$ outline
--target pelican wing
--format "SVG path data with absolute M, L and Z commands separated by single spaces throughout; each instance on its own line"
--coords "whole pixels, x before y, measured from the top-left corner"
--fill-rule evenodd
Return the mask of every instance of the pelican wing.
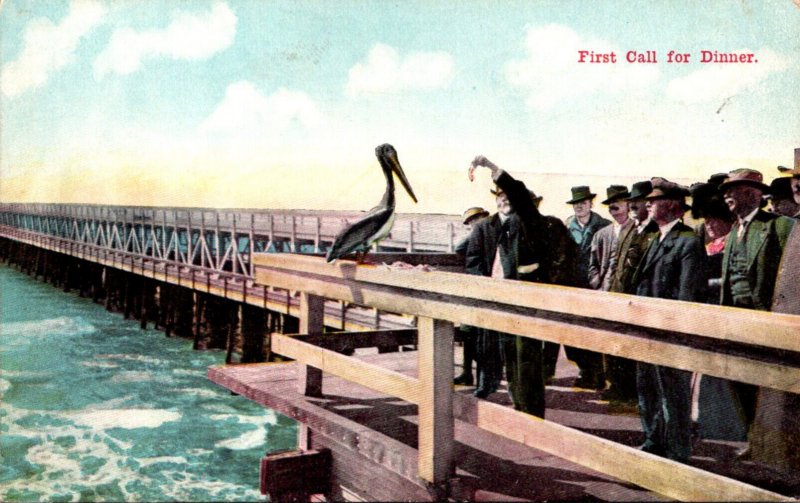
M 362 218 L 344 229 L 337 235 L 331 248 L 327 253 L 326 260 L 330 262 L 341 257 L 357 251 L 366 251 L 376 241 L 388 235 L 390 229 L 384 229 L 392 220 L 395 209 L 381 206 L 374 208 Z

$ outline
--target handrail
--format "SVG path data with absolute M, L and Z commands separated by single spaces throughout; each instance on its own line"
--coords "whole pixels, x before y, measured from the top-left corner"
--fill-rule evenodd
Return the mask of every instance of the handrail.
M 482 401 L 464 404 L 465 396 L 452 401 L 452 323 L 463 323 L 533 338 L 547 340 L 662 365 L 666 365 L 793 392 L 800 392 L 800 356 L 797 344 L 768 338 L 763 342 L 752 334 L 776 330 L 784 335 L 800 333 L 800 316 L 756 312 L 715 306 L 602 293 L 578 289 L 432 271 L 393 269 L 340 261 L 332 265 L 315 256 L 255 254 L 255 283 L 299 290 L 309 297 L 334 299 L 419 316 L 419 372 L 416 381 L 393 372 L 284 336 L 277 337 L 275 351 L 298 360 L 321 386 L 321 370 L 419 404 L 420 423 L 419 476 L 434 483 L 443 481 L 452 462 L 451 436 L 454 413 L 441 403 L 457 405 L 456 417 L 470 419 L 480 427 L 676 499 L 727 500 L 771 500 L 787 498 L 750 485 L 617 444 L 513 410 Z M 732 317 L 720 334 L 700 323 L 689 323 L 675 315 L 685 309 L 709 323 Z M 436 438 L 440 451 L 423 446 L 422 438 Z M 443 424 L 451 423 L 437 434 L 431 433 Z M 617 456 L 610 464 L 606 458 Z

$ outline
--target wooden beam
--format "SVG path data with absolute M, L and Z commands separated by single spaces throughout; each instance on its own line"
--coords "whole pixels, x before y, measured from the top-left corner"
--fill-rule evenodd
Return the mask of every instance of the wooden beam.
M 453 408 L 453 323 L 422 317 L 418 319 L 419 399 L 419 424 L 418 428 L 419 470 L 420 477 L 435 484 L 440 484 L 448 480 L 454 473 L 453 449 L 454 435 Z
M 285 254 L 258 254 L 254 257 L 257 278 L 264 268 L 302 272 L 326 277 L 369 283 L 543 310 L 581 317 L 594 318 L 658 329 L 699 335 L 710 338 L 763 346 L 800 352 L 800 338 L 795 336 L 800 330 L 800 316 L 765 312 L 697 303 L 634 296 L 623 294 L 532 283 L 437 271 L 406 270 L 355 264 L 349 261 L 339 261 L 333 265 L 315 257 Z
M 419 383 L 417 379 L 394 371 L 306 343 L 291 336 L 272 334 L 272 347 L 274 352 L 302 362 L 361 385 L 388 395 L 397 397 L 412 403 L 419 403 Z
M 453 297 L 412 290 L 405 290 L 368 283 L 311 276 L 296 273 L 259 268 L 257 272 L 257 281 L 291 289 L 302 289 L 320 296 L 453 322 L 488 328 L 513 334 L 565 344 L 632 359 L 759 385 L 800 394 L 800 368 L 776 362 L 762 361 L 744 356 L 730 355 L 693 347 L 676 338 L 665 340 L 645 337 L 646 333 L 640 330 L 638 336 L 614 330 L 595 328 L 549 319 L 538 318 L 536 310 L 521 310 L 490 302 L 464 301 L 463 297 Z M 759 333 L 766 331 L 761 327 Z
M 297 339 L 321 347 L 341 353 L 346 350 L 371 347 L 410 345 L 417 344 L 417 329 L 406 329 L 404 330 L 383 330 L 352 332 L 332 332 L 317 336 L 311 335 L 307 336 L 303 335 L 293 336 Z
M 496 404 L 457 393 L 454 402 L 456 417 L 488 431 L 620 479 L 678 500 L 695 501 L 792 501 L 790 498 L 674 461 L 643 452 L 633 448 Z
M 300 303 L 299 330 L 301 333 L 314 335 L 322 333 L 324 328 L 323 324 L 324 312 L 324 299 L 306 292 L 302 292 L 300 296 Z M 302 365 L 298 374 L 298 384 L 300 393 L 310 396 L 322 396 L 322 369 L 318 366 Z M 300 363 L 306 363 L 302 359 Z

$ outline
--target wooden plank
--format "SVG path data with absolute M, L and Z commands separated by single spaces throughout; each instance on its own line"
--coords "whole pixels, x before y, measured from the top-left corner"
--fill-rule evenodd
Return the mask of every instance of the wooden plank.
M 300 301 L 299 329 L 301 333 L 313 335 L 321 334 L 324 328 L 323 324 L 324 312 L 324 298 L 301 291 Z M 322 371 L 320 366 L 311 365 L 308 361 L 300 360 L 304 364 L 300 369 L 298 375 L 298 386 L 301 393 L 307 396 L 322 396 Z
M 454 431 L 452 401 L 453 403 L 453 323 L 422 317 L 418 319 L 419 401 L 419 426 L 418 430 L 419 442 L 419 473 L 420 477 L 435 484 L 440 484 L 448 480 L 454 473 L 453 451 Z
M 332 459 L 330 449 L 321 449 L 319 450 L 298 450 L 271 454 L 262 458 L 260 466 L 260 488 L 262 494 L 269 494 L 271 500 L 278 501 L 287 496 L 326 494 L 330 491 L 330 479 Z
M 438 271 L 405 270 L 356 264 L 347 260 L 331 264 L 314 257 L 296 255 L 256 254 L 255 258 L 257 282 L 260 267 L 300 271 L 332 278 L 345 279 L 485 301 L 502 303 L 584 317 L 594 318 L 720 339 L 800 352 L 800 316 L 765 312 L 697 303 L 634 296 L 623 294 L 491 278 Z
M 341 353 L 346 350 L 371 347 L 410 345 L 417 344 L 417 329 L 406 329 L 404 330 L 382 330 L 351 332 L 332 332 L 317 336 L 295 336 L 296 339 L 301 340 L 310 344 Z
M 545 340 L 593 350 L 599 352 L 701 373 L 796 393 L 800 393 L 800 368 L 738 356 L 728 355 L 691 347 L 672 340 L 661 340 L 536 317 L 536 311 L 511 310 L 506 307 L 488 302 L 471 301 L 467 304 L 460 298 L 452 299 L 411 290 L 399 292 L 392 288 L 368 283 L 360 283 L 350 280 L 332 280 L 273 270 L 257 269 L 257 280 L 287 288 L 301 288 L 320 296 L 438 319 L 493 329 L 513 334 Z
M 397 397 L 412 403 L 417 403 L 419 399 L 419 384 L 417 379 L 371 364 L 318 347 L 285 335 L 272 334 L 272 348 L 274 352 L 302 362 L 361 385 L 388 395 Z M 449 371 L 452 375 L 452 366 Z
M 491 432 L 612 476 L 679 500 L 694 501 L 792 501 L 790 498 L 674 461 L 643 452 L 636 449 L 496 404 L 468 396 L 457 394 L 454 401 L 456 417 Z

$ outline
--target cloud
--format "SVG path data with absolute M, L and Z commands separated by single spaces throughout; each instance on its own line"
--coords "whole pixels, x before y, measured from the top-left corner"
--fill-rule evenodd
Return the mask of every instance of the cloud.
M 736 95 L 745 90 L 753 87 L 766 79 L 770 74 L 784 70 L 789 66 L 788 59 L 768 49 L 764 49 L 755 52 L 747 49 L 742 49 L 734 52 L 747 54 L 755 53 L 757 62 L 753 63 L 726 63 L 708 64 L 703 68 L 683 77 L 674 79 L 669 82 L 666 89 L 667 96 L 673 100 L 688 103 L 696 103 L 728 98 Z
M 445 52 L 423 52 L 411 53 L 402 57 L 394 47 L 378 43 L 371 48 L 365 62 L 356 63 L 349 71 L 349 77 L 346 87 L 347 94 L 351 97 L 374 94 L 397 93 L 406 90 L 428 90 L 446 87 L 453 78 L 455 65 L 452 56 Z
M 202 14 L 180 12 L 174 15 L 171 23 L 164 30 L 150 30 L 138 32 L 129 28 L 121 28 L 115 31 L 111 37 L 109 44 L 94 62 L 95 79 L 101 79 L 110 73 L 125 75 L 139 70 L 144 60 L 159 57 L 188 60 L 203 60 L 229 47 L 233 42 L 236 33 L 237 17 L 225 3 L 217 2 L 210 11 Z
M 660 73 L 656 65 L 648 64 L 631 64 L 625 61 L 625 52 L 606 40 L 584 38 L 572 29 L 560 25 L 552 24 L 546 26 L 529 28 L 525 40 L 527 52 L 525 59 L 509 61 L 505 67 L 505 76 L 510 85 L 525 93 L 527 106 L 536 109 L 548 109 L 559 103 L 573 98 L 602 93 L 615 93 L 647 86 L 658 80 Z M 579 51 L 593 51 L 597 54 L 615 52 L 617 63 L 578 63 Z
M 75 61 L 75 51 L 81 38 L 102 22 L 107 10 L 105 6 L 99 3 L 81 0 L 73 0 L 70 4 L 68 13 L 58 25 L 45 18 L 38 18 L 29 22 L 25 30 L 23 48 L 18 58 L 2 66 L 2 93 L 9 97 L 13 97 L 33 88 L 39 87 L 46 82 L 51 74 Z
M 208 118 L 203 121 L 199 127 L 201 133 L 240 133 L 248 135 L 284 131 L 296 123 L 308 129 L 320 124 L 320 114 L 314 101 L 305 93 L 282 88 L 268 96 L 264 96 L 251 81 L 239 81 L 228 86 L 225 97 Z

